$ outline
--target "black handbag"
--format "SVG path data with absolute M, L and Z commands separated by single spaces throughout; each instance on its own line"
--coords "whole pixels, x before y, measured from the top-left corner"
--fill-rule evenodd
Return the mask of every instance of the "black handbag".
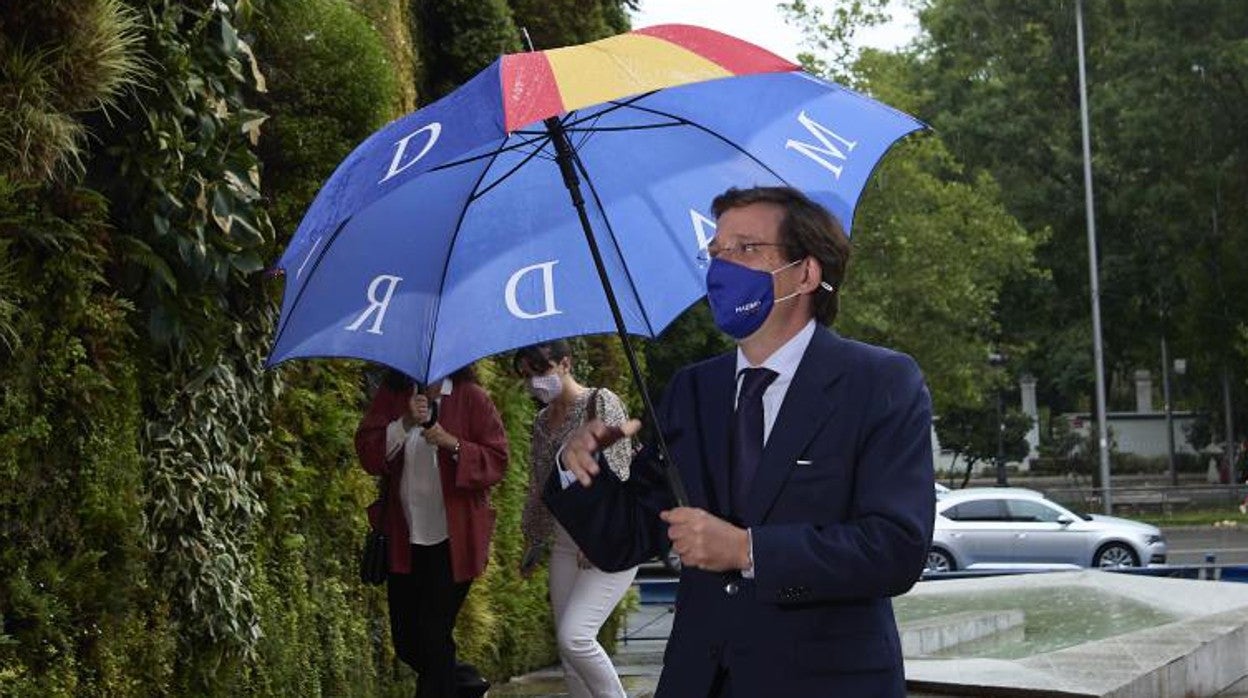
M 388 570 L 388 536 L 382 531 L 372 527 L 371 523 L 365 539 L 360 562 L 360 579 L 362 583 L 369 585 L 378 585 L 386 581 Z M 383 475 L 379 482 L 379 492 L 377 501 L 380 511 L 379 521 L 384 530 L 386 519 L 388 477 Z

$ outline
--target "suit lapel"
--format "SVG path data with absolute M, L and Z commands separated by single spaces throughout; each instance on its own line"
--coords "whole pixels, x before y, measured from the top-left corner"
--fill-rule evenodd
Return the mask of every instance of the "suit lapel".
M 729 429 L 734 405 L 736 353 L 733 351 L 715 359 L 701 376 L 695 376 L 698 393 L 698 432 L 703 440 L 700 446 L 703 457 L 702 473 L 704 488 L 708 496 L 707 510 L 723 517 L 728 510 L 730 463 Z
M 764 519 L 802 451 L 824 424 L 833 418 L 840 404 L 830 396 L 832 387 L 842 375 L 844 367 L 839 358 L 839 345 L 843 340 L 824 327 L 817 327 L 789 387 L 764 449 L 761 463 L 753 482 L 744 522 L 748 525 L 760 523 Z

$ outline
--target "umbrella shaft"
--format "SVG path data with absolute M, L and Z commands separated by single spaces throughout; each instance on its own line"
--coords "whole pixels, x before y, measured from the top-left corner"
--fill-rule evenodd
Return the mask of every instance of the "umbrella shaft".
M 584 209 L 584 201 L 580 187 L 580 181 L 575 168 L 573 160 L 575 156 L 565 129 L 557 117 L 552 117 L 544 120 L 556 151 L 556 159 L 562 176 L 573 202 L 581 216 L 583 226 L 589 238 L 595 261 L 599 266 L 600 274 L 602 270 L 596 245 L 590 232 L 589 224 Z M 606 282 L 604 276 L 604 287 Z
M 565 183 L 577 212 L 619 336 L 622 342 L 634 381 L 641 395 L 646 413 L 653 425 L 665 474 L 670 488 L 678 506 L 688 506 L 688 497 L 675 464 L 672 460 L 652 402 L 647 390 L 616 298 L 609 279 L 586 209 L 574 160 L 576 156 L 562 123 L 556 116 L 544 120 L 556 152 L 556 159 Z

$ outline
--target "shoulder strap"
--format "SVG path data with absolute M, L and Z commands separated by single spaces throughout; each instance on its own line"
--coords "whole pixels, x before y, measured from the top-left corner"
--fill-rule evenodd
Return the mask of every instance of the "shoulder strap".
M 598 413 L 597 402 L 601 388 L 595 388 L 591 392 L 587 406 L 585 421 L 587 422 L 598 418 Z

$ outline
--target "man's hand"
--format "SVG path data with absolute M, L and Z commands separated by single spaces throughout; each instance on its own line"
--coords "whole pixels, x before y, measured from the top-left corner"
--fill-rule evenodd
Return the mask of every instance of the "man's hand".
M 698 508 L 678 507 L 660 513 L 661 519 L 669 524 L 668 536 L 683 565 L 719 572 L 731 570 L 742 570 L 750 567 L 748 535 L 745 529 L 739 528 Z
M 596 455 L 599 450 L 610 446 L 623 438 L 633 436 L 641 429 L 641 421 L 632 418 L 620 426 L 608 426 L 600 420 L 594 419 L 578 427 L 565 441 L 561 458 L 561 467 L 573 474 L 582 486 L 589 487 L 599 471 Z

